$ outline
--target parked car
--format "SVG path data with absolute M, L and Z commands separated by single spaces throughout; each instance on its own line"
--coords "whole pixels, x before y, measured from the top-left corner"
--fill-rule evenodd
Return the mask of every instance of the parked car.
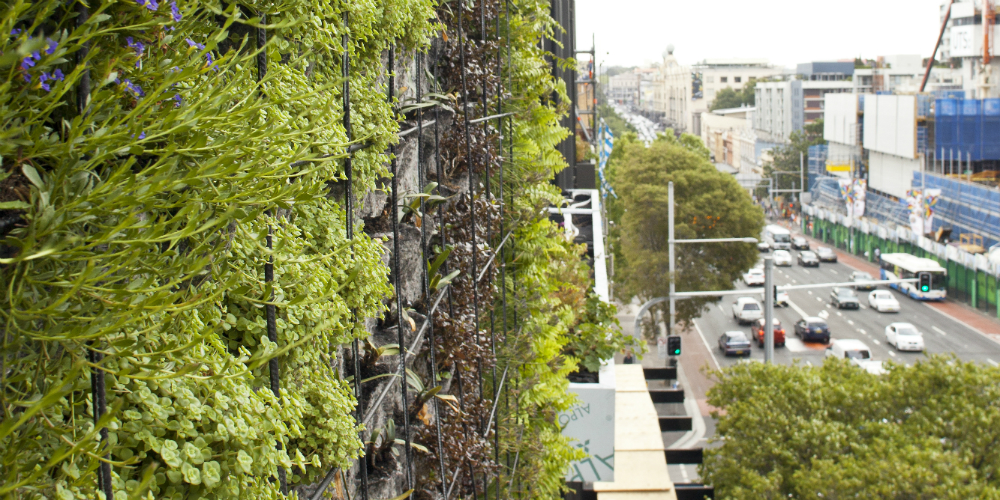
M 900 304 L 892 293 L 888 291 L 881 291 L 877 290 L 870 293 L 868 297 L 868 303 L 871 308 L 879 312 L 900 312 Z
M 887 343 L 893 346 L 898 350 L 903 351 L 913 351 L 920 352 L 924 351 L 925 346 L 922 334 L 915 326 L 910 323 L 897 322 L 891 324 L 885 328 Z
M 752 327 L 752 336 L 761 348 L 763 348 L 765 344 L 765 331 L 764 327 L 765 321 L 763 318 L 754 323 Z M 774 346 L 784 347 L 786 341 L 785 336 L 785 331 L 781 325 L 780 321 L 776 317 L 772 321 L 774 332 Z
M 843 287 L 835 287 L 831 293 L 831 304 L 836 306 L 839 309 L 860 309 L 860 304 L 855 293 L 851 288 Z
M 788 307 L 789 305 L 789 297 L 787 291 L 778 291 L 774 301 L 775 305 L 779 306 Z
M 836 253 L 831 249 L 827 247 L 820 247 L 816 249 L 816 254 L 821 262 L 829 262 L 836 263 L 838 260 Z
M 765 253 L 770 252 L 771 248 L 770 244 L 764 241 L 760 241 L 759 243 L 758 241 L 757 247 L 760 252 Z
M 718 342 L 719 347 L 726 356 L 731 355 L 739 355 L 749 357 L 751 352 L 751 345 L 744 332 L 740 331 L 725 332 L 719 339 Z
M 756 299 L 748 297 L 742 297 L 734 301 L 732 308 L 733 317 L 741 325 L 750 323 L 763 317 L 763 309 L 760 304 Z
M 792 257 L 789 251 L 785 250 L 775 250 L 773 254 L 773 261 L 775 266 L 792 266 Z
M 882 362 L 873 360 L 871 355 L 871 351 L 866 344 L 859 340 L 855 339 L 838 339 L 833 341 L 826 351 L 826 356 L 832 357 L 849 359 L 850 363 L 876 375 L 885 373 Z
M 765 278 L 763 269 L 753 268 L 743 275 L 743 279 L 747 286 L 764 286 L 765 282 Z
M 877 284 L 869 273 L 860 271 L 856 271 L 850 274 L 850 281 L 856 284 L 852 287 L 856 290 L 865 291 L 876 290 Z
M 819 267 L 820 263 L 818 256 L 814 252 L 810 251 L 803 251 L 799 253 L 797 259 L 799 264 L 804 267 Z
M 816 317 L 808 317 L 798 321 L 795 325 L 795 334 L 804 341 L 820 342 L 825 344 L 830 342 L 830 331 L 828 325 L 822 318 Z
M 803 237 L 793 237 L 791 241 L 791 245 L 793 249 L 800 250 L 809 250 L 810 246 L 807 240 Z

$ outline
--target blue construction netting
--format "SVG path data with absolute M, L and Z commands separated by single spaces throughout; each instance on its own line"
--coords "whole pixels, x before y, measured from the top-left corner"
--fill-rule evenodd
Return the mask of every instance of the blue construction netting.
M 935 150 L 944 157 L 964 161 L 1000 160 L 1000 98 L 981 99 L 960 99 L 946 98 L 935 100 Z
M 866 194 L 866 203 L 865 216 L 876 219 L 884 223 L 889 222 L 899 225 L 909 226 L 909 216 L 906 202 L 897 200 L 869 191 Z
M 965 99 L 966 95 L 964 90 L 935 90 L 934 95 L 936 99 Z
M 811 179 L 812 183 L 810 188 L 810 192 L 812 197 L 812 204 L 816 205 L 845 214 L 846 214 L 846 207 L 840 193 L 839 178 L 830 176 L 818 176 Z
M 962 233 L 975 233 L 992 242 L 989 246 L 1000 240 L 1000 190 L 928 173 L 914 172 L 912 185 L 918 188 L 922 186 L 927 189 L 941 189 L 941 194 L 934 209 L 935 215 L 935 230 L 943 225 L 952 225 L 955 240 Z
M 809 190 L 811 191 L 816 181 L 821 177 L 826 175 L 826 163 L 828 156 L 828 145 L 815 145 L 808 148 L 808 164 L 806 185 L 809 186 Z

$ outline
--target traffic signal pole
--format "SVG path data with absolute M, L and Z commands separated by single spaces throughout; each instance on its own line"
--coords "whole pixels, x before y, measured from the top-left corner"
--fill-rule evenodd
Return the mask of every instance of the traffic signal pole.
M 670 335 L 674 333 L 674 328 L 676 321 L 675 277 L 675 219 L 674 183 L 671 180 L 668 184 L 668 230 L 669 278 L 669 310 L 670 320 L 667 334 Z
M 765 363 L 771 363 L 774 355 L 774 328 L 773 324 L 775 296 L 773 282 L 773 257 L 769 256 L 764 258 L 764 277 L 765 281 L 764 286 L 765 293 L 764 302 L 764 326 L 765 348 Z

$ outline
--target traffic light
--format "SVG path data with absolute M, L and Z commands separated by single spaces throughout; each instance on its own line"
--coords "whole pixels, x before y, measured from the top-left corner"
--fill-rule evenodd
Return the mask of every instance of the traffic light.
M 920 273 L 919 276 L 919 287 L 921 292 L 926 293 L 931 290 L 931 280 L 932 276 L 928 273 Z
M 777 303 L 778 297 L 778 293 L 777 286 L 773 286 L 773 293 L 774 303 Z
M 671 356 L 677 356 L 681 355 L 681 336 L 669 336 L 667 345 L 668 349 L 668 354 Z

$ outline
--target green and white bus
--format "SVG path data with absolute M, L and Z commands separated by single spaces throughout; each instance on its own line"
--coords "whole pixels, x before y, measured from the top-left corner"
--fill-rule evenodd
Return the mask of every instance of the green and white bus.
M 904 253 L 894 253 L 880 255 L 880 276 L 882 280 L 905 279 L 917 279 L 927 275 L 930 279 L 930 290 L 924 291 L 920 289 L 919 283 L 894 283 L 889 286 L 917 300 L 930 301 L 942 301 L 946 299 L 947 280 L 947 271 L 937 261 Z

